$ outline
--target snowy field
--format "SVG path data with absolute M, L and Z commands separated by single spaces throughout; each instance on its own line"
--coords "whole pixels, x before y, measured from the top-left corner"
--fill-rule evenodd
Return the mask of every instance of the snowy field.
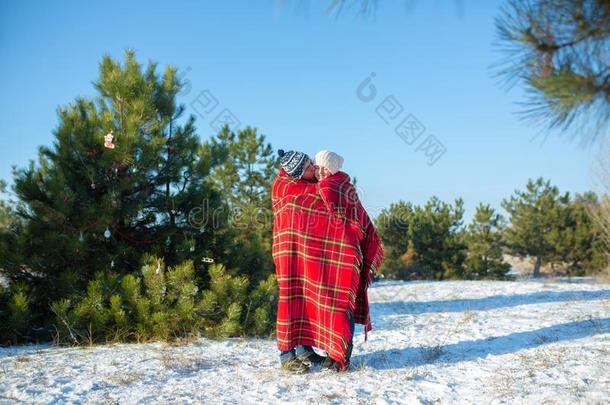
M 290 375 L 279 371 L 275 341 L 261 339 L 216 341 L 204 340 L 188 345 L 136 344 L 104 346 L 89 348 L 58 348 L 47 346 L 25 346 L 0 349 L 0 403 L 194 403 L 370 403 L 377 404 L 396 403 L 555 404 L 580 403 L 593 404 L 610 403 L 610 285 L 556 282 L 495 282 L 458 281 L 454 282 L 377 282 L 370 289 L 373 330 L 365 343 L 362 328 L 358 325 L 351 370 L 347 373 L 314 370 L 306 375 Z

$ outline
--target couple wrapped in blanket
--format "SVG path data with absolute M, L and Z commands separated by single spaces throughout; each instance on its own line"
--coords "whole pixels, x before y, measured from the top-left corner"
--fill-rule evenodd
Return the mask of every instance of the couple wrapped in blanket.
M 362 205 L 348 175 L 340 170 L 344 159 L 334 152 L 322 151 L 315 155 L 315 162 L 302 152 L 279 150 L 281 168 L 272 185 L 272 201 L 274 216 L 272 250 L 279 288 L 277 323 L 277 341 L 282 369 L 295 373 L 307 372 L 313 364 L 337 371 L 344 371 L 349 368 L 355 323 L 364 325 L 365 336 L 372 329 L 367 292 L 375 271 L 383 259 L 383 246 L 374 226 Z M 326 358 L 315 352 L 314 347 L 326 352 Z

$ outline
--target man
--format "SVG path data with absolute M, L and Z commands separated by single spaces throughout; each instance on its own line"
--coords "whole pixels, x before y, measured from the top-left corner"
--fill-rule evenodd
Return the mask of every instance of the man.
M 349 365 L 354 329 L 354 315 L 365 313 L 368 317 L 368 301 L 360 296 L 366 293 L 367 285 L 362 284 L 361 271 L 363 260 L 358 234 L 343 221 L 330 214 L 318 191 L 315 176 L 315 167 L 307 154 L 292 151 L 288 152 L 279 151 L 281 169 L 273 184 L 272 197 L 274 215 L 273 236 L 273 254 L 279 289 L 277 328 L 278 347 L 281 352 L 282 369 L 298 373 L 308 371 L 311 364 L 320 363 L 324 358 L 313 353 L 312 345 L 325 350 L 329 356 L 323 364 L 340 372 L 346 370 Z M 357 307 L 365 302 L 367 306 L 366 311 Z

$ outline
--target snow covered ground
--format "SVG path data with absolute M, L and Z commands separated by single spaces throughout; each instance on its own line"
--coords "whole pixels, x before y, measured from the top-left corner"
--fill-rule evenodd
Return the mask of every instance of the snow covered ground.
M 362 328 L 358 326 L 351 371 L 341 374 L 316 370 L 306 375 L 290 375 L 279 371 L 275 341 L 258 339 L 201 340 L 197 343 L 184 345 L 146 344 L 127 344 L 86 348 L 59 348 L 47 346 L 25 346 L 0 349 L 0 403 L 26 402 L 31 403 L 248 403 L 423 403 L 511 403 L 551 404 L 582 403 L 610 403 L 610 285 L 584 283 L 451 281 L 447 282 L 379 282 L 371 286 L 370 295 L 374 329 L 365 343 Z

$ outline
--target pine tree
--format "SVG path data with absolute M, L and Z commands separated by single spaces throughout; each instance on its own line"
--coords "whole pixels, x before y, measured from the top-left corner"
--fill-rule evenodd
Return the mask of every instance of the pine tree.
M 211 150 L 202 146 L 195 132 L 194 117 L 182 118 L 184 107 L 177 104 L 176 97 L 181 88 L 176 69 L 168 66 L 159 77 L 156 64 L 151 62 L 143 70 L 132 51 L 126 51 L 123 65 L 108 56 L 103 58 L 95 85 L 98 95 L 93 99 L 78 98 L 74 103 L 59 109 L 59 122 L 54 134 L 55 140 L 52 147 L 41 147 L 37 166 L 32 160 L 28 167 L 15 170 L 15 191 L 21 202 L 16 212 L 24 222 L 23 237 L 25 250 L 30 253 L 22 259 L 28 268 L 28 284 L 33 286 L 33 304 L 41 322 L 48 317 L 49 303 L 65 298 L 82 295 L 96 273 L 112 271 L 125 274 L 137 270 L 144 252 L 161 256 L 170 266 L 192 258 L 197 264 L 203 256 L 222 256 L 223 248 L 215 238 L 226 224 L 206 224 L 211 211 L 220 205 L 220 198 L 208 177 L 215 160 Z M 3 261 L 0 267 L 12 265 Z
M 169 340 L 194 337 L 202 335 L 212 338 L 247 335 L 268 335 L 274 330 L 276 314 L 277 286 L 274 274 L 251 289 L 249 279 L 244 276 L 231 276 L 221 264 L 210 264 L 208 288 L 203 289 L 191 259 L 172 267 L 166 266 L 162 258 L 145 254 L 142 259 L 142 266 L 139 272 L 122 276 L 112 273 L 98 272 L 89 283 L 85 296 L 58 300 L 52 304 L 57 341 L 61 343 L 80 344 L 132 341 Z M 19 328 L 28 317 L 27 302 L 16 301 L 20 306 L 15 305 L 6 328 L 0 328 L 0 336 L 4 339 Z
M 230 240 L 227 244 L 228 254 L 224 263 L 228 269 L 249 277 L 253 284 L 265 279 L 273 272 L 271 249 L 273 214 L 271 206 L 270 190 L 277 164 L 271 145 L 265 141 L 265 136 L 257 133 L 256 129 L 248 127 L 235 133 L 225 126 L 221 132 L 210 139 L 207 149 L 211 155 L 219 156 L 219 162 L 212 170 L 210 177 L 223 196 L 223 202 L 228 212 L 231 227 Z
M 416 207 L 411 217 L 409 229 L 409 242 L 408 249 L 402 260 L 409 266 L 413 268 L 414 276 L 423 278 L 441 280 L 451 278 L 461 278 L 463 274 L 463 267 L 465 248 L 460 231 L 464 211 L 462 199 L 457 199 L 454 206 L 440 201 L 436 196 L 428 201 L 424 207 Z
M 29 324 L 32 318 L 30 290 L 27 284 L 25 277 L 28 273 L 24 267 L 20 265 L 24 255 L 21 249 L 20 238 L 22 234 L 23 223 L 16 217 L 13 204 L 8 201 L 0 200 L 0 344 L 15 344 L 30 338 Z M 0 194 L 4 194 L 6 190 L 6 183 L 0 179 Z
M 23 254 L 20 241 L 23 234 L 23 222 L 15 214 L 14 204 L 8 201 L 0 200 L 0 285 L 5 284 L 8 286 L 9 280 L 17 281 L 21 280 L 24 274 L 24 269 L 20 265 Z M 6 183 L 0 179 L 0 194 L 4 194 L 6 190 Z
M 385 251 L 384 260 L 381 267 L 380 272 L 384 277 L 391 278 L 405 278 L 405 264 L 401 258 L 407 252 L 408 240 L 409 220 L 413 210 L 412 204 L 402 201 L 398 201 L 400 202 L 391 204 L 389 208 L 382 210 L 375 220 L 377 230 L 383 242 Z
M 4 200 L 0 199 L 0 230 L 6 231 L 10 225 L 12 221 L 11 208 Z M 6 182 L 0 179 L 0 196 L 6 192 Z
M 503 243 L 503 236 L 502 234 L 504 223 L 502 216 L 494 211 L 489 205 L 479 204 L 472 222 L 468 227 L 465 239 L 467 245 L 468 251 L 464 266 L 464 278 L 469 279 L 505 279 L 508 271 L 510 270 L 510 265 L 503 261 L 502 253 Z
M 506 231 L 506 239 L 510 252 L 520 257 L 528 256 L 535 259 L 533 277 L 539 277 L 541 266 L 548 263 L 557 263 L 557 244 L 560 236 L 554 236 L 561 228 L 560 224 L 564 215 L 566 207 L 569 203 L 569 194 L 560 195 L 559 190 L 549 182 L 539 177 L 536 181 L 529 180 L 524 191 L 517 191 L 508 199 L 503 200 L 502 205 L 509 215 L 510 225 Z
M 590 192 L 582 195 L 578 195 L 567 205 L 562 210 L 558 227 L 546 236 L 556 245 L 555 260 L 565 265 L 569 274 L 574 275 L 592 274 L 605 268 L 608 263 L 608 253 L 603 242 L 602 231 L 589 213 L 599 208 L 600 204 L 597 197 L 594 193 Z
M 0 345 L 7 344 L 16 344 L 29 338 L 29 325 L 32 315 L 28 290 L 28 286 L 22 282 L 15 282 L 8 286 L 0 284 Z

